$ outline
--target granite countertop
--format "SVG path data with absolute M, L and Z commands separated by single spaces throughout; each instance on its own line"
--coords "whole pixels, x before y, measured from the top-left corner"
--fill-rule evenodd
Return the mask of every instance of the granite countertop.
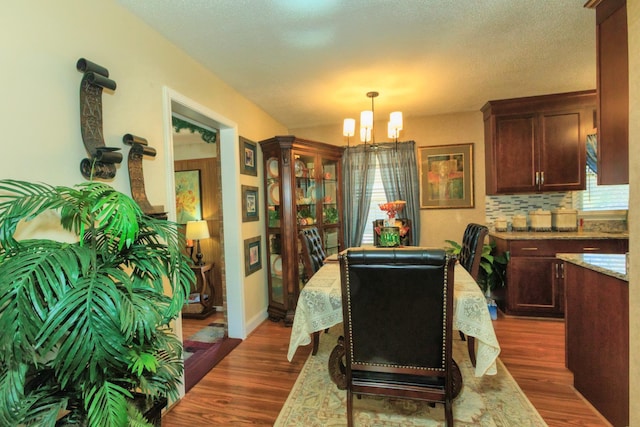
M 491 231 L 489 235 L 499 239 L 510 240 L 532 240 L 555 239 L 629 239 L 629 232 L 624 232 L 589 231 L 577 232 L 541 231 L 537 232 L 535 231 L 517 232 L 511 231 L 503 232 Z
M 556 254 L 557 258 L 597 272 L 599 272 L 616 278 L 621 280 L 628 281 L 626 270 L 626 254 L 597 254 L 591 253 L 589 254 Z

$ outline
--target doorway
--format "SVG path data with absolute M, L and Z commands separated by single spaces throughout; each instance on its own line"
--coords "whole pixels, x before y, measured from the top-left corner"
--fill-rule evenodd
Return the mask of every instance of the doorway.
M 168 183 L 166 197 L 169 220 L 176 221 L 177 216 L 175 200 L 175 163 L 172 117 L 176 115 L 201 124 L 205 127 L 219 130 L 217 141 L 217 164 L 219 168 L 220 184 L 220 234 L 219 238 L 220 254 L 220 283 L 218 287 L 222 292 L 222 305 L 226 313 L 226 327 L 229 338 L 246 338 L 244 307 L 243 279 L 242 274 L 244 269 L 241 237 L 237 231 L 241 229 L 241 205 L 239 191 L 232 190 L 239 187 L 239 157 L 237 125 L 230 120 L 169 88 L 165 87 L 163 91 L 164 109 L 163 113 L 165 150 L 165 169 Z M 178 334 L 183 341 L 185 336 L 182 331 L 182 318 L 175 324 Z

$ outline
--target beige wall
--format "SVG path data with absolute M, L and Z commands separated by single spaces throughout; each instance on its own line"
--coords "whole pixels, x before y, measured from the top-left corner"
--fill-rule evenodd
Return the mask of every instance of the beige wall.
M 421 228 L 420 245 L 425 246 L 432 246 L 441 247 L 446 244 L 444 240 L 452 240 L 460 242 L 466 225 L 470 222 L 485 223 L 485 204 L 484 129 L 481 111 L 461 113 L 417 118 L 405 117 L 404 126 L 400 140 L 404 141 L 415 140 L 417 147 L 469 143 L 474 143 L 474 167 L 475 207 L 470 209 L 427 209 L 421 210 Z M 298 137 L 330 143 L 336 145 L 346 145 L 341 125 L 291 130 Z M 376 121 L 376 129 L 386 129 L 386 123 Z M 379 130 L 375 141 L 383 142 L 388 140 L 380 139 L 382 134 Z M 360 144 L 358 139 L 355 143 L 352 137 L 351 144 Z
M 2 92 L 0 99 L 0 122 L 3 130 L 0 161 L 1 177 L 49 182 L 53 184 L 70 185 L 84 181 L 79 171 L 79 163 L 86 155 L 80 132 L 79 103 L 79 88 L 82 74 L 74 67 L 80 56 L 106 67 L 117 84 L 115 92 L 103 94 L 103 129 L 106 146 L 121 147 L 125 159 L 111 185 L 128 194 L 130 190 L 126 159 L 129 148 L 122 143 L 122 135 L 129 133 L 144 137 L 158 152 L 156 159 L 144 159 L 145 187 L 151 204 L 166 206 L 174 200 L 167 200 L 168 181 L 165 170 L 167 162 L 163 137 L 163 87 L 168 87 L 236 123 L 239 134 L 255 141 L 287 132 L 284 127 L 247 100 L 112 0 L 31 0 L 5 2 L 0 19 L 0 61 Z M 229 286 L 241 287 L 246 324 L 255 325 L 257 320 L 266 317 L 266 270 L 263 269 Z M 237 232 L 227 236 L 225 244 L 236 249 L 237 258 L 241 258 L 242 240 L 262 233 L 265 224 L 261 223 L 240 224 Z M 240 184 L 262 186 L 262 179 L 243 175 L 238 180 L 238 186 L 227 190 L 240 194 Z M 235 261 L 242 265 L 242 259 Z
M 629 39 L 629 59 L 630 125 L 629 133 L 630 173 L 630 188 L 629 221 L 631 266 L 629 286 L 630 294 L 630 311 L 629 315 L 630 325 L 630 427 L 640 426 L 640 363 L 640 291 L 637 286 L 640 281 L 640 264 L 638 256 L 640 251 L 640 91 L 640 0 L 627 0 L 628 27 Z

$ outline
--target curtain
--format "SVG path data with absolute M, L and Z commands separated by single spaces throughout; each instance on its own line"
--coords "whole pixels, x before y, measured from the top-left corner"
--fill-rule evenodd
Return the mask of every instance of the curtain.
M 586 158 L 588 168 L 592 170 L 593 172 L 597 174 L 597 134 L 592 134 L 587 136 L 586 144 L 587 160 Z
M 365 149 L 364 145 L 345 148 L 342 159 L 343 181 L 344 223 L 344 244 L 345 248 L 361 246 L 363 234 L 366 224 L 375 176 L 375 152 Z
M 413 244 L 419 247 L 420 225 L 419 182 L 415 145 L 414 141 L 379 144 L 379 148 L 376 152 L 380 171 L 387 201 L 403 200 L 407 202 L 403 211 L 399 213 L 397 217 L 411 219 L 411 230 Z

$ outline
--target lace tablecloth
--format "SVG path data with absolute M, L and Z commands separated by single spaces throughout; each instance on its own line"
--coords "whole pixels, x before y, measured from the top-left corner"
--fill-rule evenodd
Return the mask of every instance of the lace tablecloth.
M 310 344 L 312 332 L 320 331 L 342 322 L 343 318 L 341 294 L 340 273 L 340 265 L 336 262 L 329 262 L 316 272 L 300 293 L 295 314 L 287 357 L 290 362 L 293 358 L 297 347 Z M 485 298 L 477 284 L 465 269 L 458 264 L 455 268 L 453 328 L 475 338 L 477 343 L 475 376 L 495 375 L 497 371 L 496 360 L 500 352 L 500 347 L 495 334 Z

